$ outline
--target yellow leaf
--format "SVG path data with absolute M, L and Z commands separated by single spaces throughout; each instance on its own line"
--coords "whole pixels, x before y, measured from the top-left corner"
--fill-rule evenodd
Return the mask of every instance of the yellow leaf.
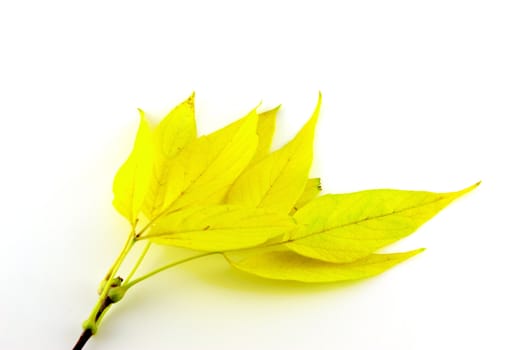
M 243 172 L 231 187 L 227 197 L 227 203 L 272 209 L 272 211 L 288 213 L 292 208 L 303 191 L 306 183 L 313 156 L 313 142 L 315 129 L 321 105 L 321 94 L 313 115 L 292 141 L 279 150 L 274 152 L 251 166 Z
M 137 217 L 140 211 L 148 190 L 152 174 L 153 158 L 153 145 L 151 129 L 145 116 L 143 111 L 139 110 L 141 118 L 133 149 L 129 157 L 117 172 L 114 179 L 113 188 L 114 197 L 113 204 L 118 212 L 128 219 L 132 226 L 135 226 Z
M 83 325 L 84 330 L 74 348 L 82 347 L 97 330 L 110 304 L 121 301 L 129 288 L 172 267 L 213 254 L 221 253 L 235 269 L 266 278 L 316 283 L 358 280 L 376 275 L 419 253 L 422 249 L 402 253 L 376 254 L 377 250 L 410 234 L 454 200 L 475 188 L 478 184 L 457 192 L 441 193 L 384 189 L 318 197 L 321 190 L 319 178 L 308 179 L 313 156 L 313 142 L 322 99 L 320 93 L 317 105 L 311 117 L 293 139 L 277 151 L 270 153 L 278 108 L 258 114 L 255 109 L 243 118 L 209 135 L 197 138 L 193 95 L 170 112 L 152 133 L 143 111 L 133 150 L 129 157 L 116 174 L 113 187 L 115 208 L 130 221 L 132 228 L 124 246 L 100 285 L 98 302 Z M 170 262 L 134 278 L 152 243 L 168 245 L 205 252 Z M 122 267 L 137 240 L 148 241 L 126 278 L 121 278 Z M 137 230 L 138 215 L 142 225 Z M 150 221 L 142 224 L 145 215 Z
M 245 117 L 211 134 L 197 139 L 181 151 L 174 161 L 174 172 L 169 181 L 175 188 L 172 193 L 176 193 L 172 202 L 167 204 L 166 207 L 173 210 L 191 205 L 215 204 L 220 203 L 231 185 L 249 163 L 253 156 L 257 146 L 258 140 L 256 133 L 257 117 L 255 109 Z
M 419 253 L 425 249 L 420 249 L 402 253 L 384 254 L 373 254 L 351 263 L 332 263 L 305 257 L 283 247 L 272 247 L 270 248 L 257 248 L 249 250 L 229 253 L 224 254 L 229 263 L 234 267 L 242 271 L 262 277 L 271 279 L 300 281 L 301 282 L 318 283 L 357 280 L 374 276 L 379 274 L 399 263 Z
M 206 251 L 221 251 L 251 247 L 265 243 L 271 239 L 285 234 L 295 228 L 295 222 L 290 216 L 272 213 L 264 209 L 249 208 L 231 205 L 213 205 L 204 207 L 192 207 L 174 212 L 159 219 L 147 234 L 139 238 L 148 239 L 156 243 Z
M 319 195 L 322 189 L 320 178 L 312 178 L 308 180 L 302 194 L 297 201 L 290 213 L 292 215 L 299 209 L 306 205 L 309 202 Z
M 177 186 L 171 180 L 174 171 L 176 171 L 174 160 L 181 150 L 196 138 L 196 128 L 194 106 L 194 93 L 188 99 L 171 110 L 154 131 L 154 156 L 153 179 L 150 186 L 143 210 L 146 216 L 151 219 L 164 210 L 167 204 L 171 203 L 179 194 L 177 191 Z
M 293 233 L 287 246 L 301 255 L 325 261 L 339 263 L 355 261 L 369 255 L 378 249 L 394 242 L 414 232 L 417 228 L 430 219 L 451 202 L 455 199 L 475 188 L 477 184 L 460 191 L 449 193 L 439 193 L 412 191 L 390 190 L 372 190 L 340 195 L 325 195 L 314 200 L 298 211 L 294 216 L 298 224 L 305 226 Z
M 255 163 L 259 161 L 263 158 L 268 155 L 271 145 L 275 128 L 275 125 L 277 113 L 281 106 L 277 106 L 277 107 L 267 111 L 258 114 L 257 134 L 259 138 L 259 141 L 257 149 L 252 159 L 251 164 Z

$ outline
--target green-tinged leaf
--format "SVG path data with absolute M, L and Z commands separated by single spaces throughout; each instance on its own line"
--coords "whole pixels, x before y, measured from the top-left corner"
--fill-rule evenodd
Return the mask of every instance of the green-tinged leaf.
M 100 284 L 98 301 L 83 325 L 83 331 L 74 348 L 82 348 L 90 337 L 96 334 L 110 306 L 121 302 L 130 288 L 172 267 L 217 253 L 221 253 L 234 268 L 264 278 L 315 283 L 358 280 L 376 275 L 419 253 L 422 249 L 402 253 L 376 254 L 379 249 L 410 234 L 455 199 L 475 188 L 478 184 L 457 192 L 438 193 L 384 189 L 318 197 L 321 190 L 319 178 L 309 179 L 309 171 L 312 163 L 314 135 L 322 99 L 319 93 L 319 100 L 311 117 L 293 139 L 277 151 L 270 152 L 278 108 L 258 114 L 255 109 L 243 118 L 209 135 L 197 138 L 193 95 L 170 112 L 152 133 L 143 111 L 133 150 L 116 175 L 113 188 L 115 208 L 130 221 L 132 228 L 122 249 Z M 135 276 L 153 243 L 169 245 L 202 252 L 169 262 L 139 276 Z M 138 241 L 147 241 L 135 264 L 129 265 L 129 254 Z M 131 268 L 128 275 L 121 277 L 124 263 Z
M 205 207 L 193 207 L 174 212 L 159 219 L 147 234 L 140 238 L 149 239 L 156 243 L 206 251 L 221 251 L 251 247 L 265 243 L 269 240 L 278 236 L 282 236 L 296 227 L 293 218 L 287 215 L 276 214 L 264 209 L 250 208 L 231 205 L 213 205 Z
M 153 158 L 153 145 L 151 129 L 143 111 L 139 110 L 141 116 L 139 128 L 136 137 L 133 149 L 130 155 L 117 172 L 114 179 L 113 188 L 114 197 L 113 204 L 117 211 L 125 217 L 134 227 L 138 215 L 141 209 L 149 187 L 152 174 Z
M 258 114 L 257 134 L 259 139 L 258 146 L 254 155 L 251 162 L 252 164 L 258 162 L 263 158 L 268 155 L 271 145 L 274 133 L 277 113 L 280 108 L 280 105 L 272 109 Z
M 258 117 L 254 109 L 245 117 L 209 135 L 198 138 L 181 151 L 174 161 L 174 168 L 173 175 L 169 180 L 174 187 L 174 200 L 165 206 L 171 210 L 192 205 L 217 204 L 222 201 L 230 186 L 249 163 L 255 152 L 258 141 L 256 130 Z
M 294 215 L 296 221 L 304 226 L 293 233 L 287 246 L 301 255 L 325 261 L 341 263 L 354 261 L 369 255 L 378 249 L 394 242 L 414 232 L 417 228 L 430 219 L 455 199 L 477 187 L 477 184 L 460 191 L 449 193 L 440 193 L 394 190 L 371 190 L 348 194 L 326 195 L 313 200 Z
M 290 213 L 293 215 L 296 211 L 304 206 L 309 202 L 318 196 L 322 190 L 320 178 L 312 178 L 308 180 L 302 194 L 297 201 Z
M 179 194 L 177 184 L 172 183 L 171 179 L 175 170 L 175 164 L 174 160 L 181 150 L 196 138 L 196 129 L 194 105 L 194 93 L 188 99 L 171 110 L 156 128 L 154 131 L 154 158 L 153 177 L 144 206 L 143 211 L 150 219 L 154 217 L 165 209 L 167 204 L 171 203 Z
M 242 173 L 232 186 L 227 197 L 227 203 L 266 208 L 276 212 L 289 212 L 303 191 L 306 183 L 313 156 L 313 142 L 315 129 L 321 105 L 321 95 L 319 95 L 318 103 L 312 117 L 299 132 L 294 139 L 282 148 L 272 153 L 257 163 L 252 165 Z
M 349 263 L 332 263 L 305 257 L 283 247 L 273 247 L 269 248 L 256 248 L 251 250 L 228 253 L 224 254 L 229 263 L 234 267 L 245 272 L 269 279 L 298 281 L 302 282 L 317 283 L 357 280 L 378 275 L 399 263 L 419 253 L 425 249 L 420 249 L 402 253 L 382 254 L 373 254 L 359 260 Z

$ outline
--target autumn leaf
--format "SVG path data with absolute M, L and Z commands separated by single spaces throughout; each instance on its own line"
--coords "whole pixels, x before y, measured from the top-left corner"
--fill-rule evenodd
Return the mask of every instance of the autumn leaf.
M 255 153 L 251 161 L 251 164 L 256 163 L 266 156 L 269 153 L 274 133 L 277 114 L 281 106 L 278 106 L 274 108 L 264 112 L 258 114 L 258 122 L 256 132 L 258 136 L 258 145 Z
M 321 95 L 319 95 L 318 104 L 311 118 L 299 132 L 293 140 L 280 149 L 268 155 L 245 170 L 233 184 L 228 192 L 227 201 L 229 203 L 262 208 L 267 208 L 277 212 L 283 212 L 288 213 L 301 195 L 305 187 L 313 156 L 313 141 L 315 128 L 319 115 L 321 103 Z
M 83 326 L 84 331 L 74 349 L 80 349 L 97 330 L 110 306 L 122 300 L 130 288 L 159 273 L 178 265 L 213 254 L 221 254 L 232 267 L 246 273 L 269 279 L 319 283 L 359 280 L 377 275 L 423 251 L 419 249 L 398 253 L 378 253 L 381 249 L 411 234 L 453 201 L 476 188 L 479 183 L 456 192 L 441 193 L 387 189 L 371 190 L 342 194 L 321 194 L 321 179 L 311 176 L 310 169 L 313 159 L 315 129 L 320 115 L 321 93 L 312 115 L 296 135 L 280 149 L 272 151 L 272 141 L 279 107 L 263 112 L 254 109 L 238 120 L 208 135 L 198 136 L 195 120 L 194 93 L 168 113 L 153 129 L 142 111 L 139 128 L 131 154 L 118 171 L 113 184 L 114 208 L 131 223 L 132 229 L 122 250 L 100 284 L 98 301 Z M 192 250 L 194 255 L 168 263 L 138 277 L 134 276 L 148 253 L 156 245 L 167 245 Z M 143 242 L 144 249 L 125 279 L 117 275 L 131 250 Z
M 282 236 L 296 227 L 294 219 L 286 214 L 276 214 L 264 209 L 253 208 L 231 205 L 211 205 L 203 207 L 193 207 L 173 212 L 160 219 L 147 235 L 140 239 L 149 239 L 156 243 L 164 244 L 204 251 L 224 251 L 245 248 L 262 244 L 277 236 Z
M 381 254 L 372 254 L 350 263 L 331 263 L 302 256 L 281 245 L 277 247 L 260 248 L 224 254 L 227 261 L 238 270 L 269 279 L 284 280 L 289 280 L 312 283 L 321 283 L 345 281 L 359 280 L 377 275 L 415 255 L 425 250 L 419 249 L 403 253 Z
M 294 232 L 287 246 L 301 255 L 325 261 L 342 263 L 355 261 L 364 257 L 379 249 L 413 233 L 416 229 L 435 215 L 452 201 L 475 188 L 477 184 L 460 191 L 449 193 L 438 193 L 415 191 L 387 190 L 372 190 L 348 194 L 326 195 L 312 201 L 298 211 L 294 216 L 298 223 L 302 225 L 302 229 Z
M 191 142 L 195 140 L 197 132 L 195 120 L 194 101 L 194 93 L 188 99 L 173 109 L 168 114 L 154 130 L 154 154 L 153 177 L 149 187 L 148 195 L 143 210 L 146 216 L 151 219 L 155 217 L 164 210 L 179 195 L 178 186 L 171 179 L 178 170 L 175 160 L 181 150 Z
M 177 193 L 171 202 L 167 204 L 167 208 L 174 210 L 191 205 L 217 204 L 222 201 L 232 183 L 250 162 L 256 150 L 258 142 L 256 131 L 258 116 L 254 109 L 244 118 L 231 124 L 224 128 L 209 135 L 200 137 L 183 149 L 174 161 L 175 172 L 170 180 L 177 189 L 173 192 Z
M 139 110 L 141 116 L 140 123 L 133 149 L 130 155 L 126 161 L 120 168 L 115 176 L 113 188 L 114 197 L 113 204 L 117 211 L 123 215 L 134 226 L 146 196 L 152 176 L 153 152 L 153 141 L 151 129 L 143 111 Z
M 290 215 L 293 215 L 296 211 L 304 206 L 320 194 L 322 190 L 321 182 L 320 178 L 310 178 L 306 183 L 303 192 L 296 202 L 294 206 L 290 212 Z
M 294 216 L 300 228 L 292 232 L 290 237 L 265 247 L 233 252 L 225 252 L 224 256 L 233 267 L 245 272 L 272 279 L 286 279 L 307 282 L 331 282 L 364 278 L 376 275 L 422 251 L 421 249 L 405 253 L 383 254 L 373 254 L 379 249 L 408 235 L 454 200 L 477 187 L 478 183 L 461 191 L 449 193 L 436 193 L 416 191 L 384 190 L 375 190 L 339 195 L 326 195 L 313 200 L 297 212 Z

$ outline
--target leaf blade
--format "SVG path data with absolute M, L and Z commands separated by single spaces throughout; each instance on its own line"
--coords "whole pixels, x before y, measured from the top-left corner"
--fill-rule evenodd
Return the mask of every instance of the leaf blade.
M 203 136 L 197 139 L 181 151 L 174 161 L 176 169 L 171 182 L 176 186 L 174 200 L 166 206 L 171 211 L 191 205 L 216 204 L 222 201 L 229 187 L 250 162 L 257 147 L 258 139 L 256 133 L 257 115 L 254 109 L 245 117 L 209 135 Z
M 271 249 L 254 249 L 240 254 L 236 252 L 224 254 L 228 262 L 235 268 L 241 271 L 269 279 L 288 280 L 310 283 L 322 283 L 359 280 L 375 276 L 408 259 L 418 254 L 425 249 L 419 249 L 402 253 L 380 254 L 373 254 L 351 263 L 331 263 L 302 256 L 290 250 L 281 248 L 277 249 L 272 247 Z
M 289 212 L 302 193 L 307 180 L 313 156 L 313 143 L 315 128 L 319 115 L 321 103 L 321 95 L 319 95 L 318 103 L 311 118 L 290 142 L 280 149 L 270 154 L 244 171 L 230 188 L 227 198 L 228 203 L 271 209 L 276 212 Z
M 140 239 L 148 239 L 156 243 L 204 251 L 221 251 L 247 248 L 262 244 L 295 228 L 295 222 L 290 216 L 276 214 L 264 209 L 249 208 L 231 205 L 215 205 L 204 207 L 192 207 L 175 212 L 159 219 L 148 234 L 144 235 Z
M 178 194 L 177 187 L 172 185 L 170 179 L 174 171 L 176 171 L 174 159 L 189 143 L 196 139 L 197 132 L 195 119 L 194 98 L 194 92 L 189 98 L 171 110 L 154 130 L 154 156 L 153 179 L 147 195 L 143 210 L 146 216 L 151 219 L 164 210 L 167 203 L 171 203 Z
M 274 133 L 277 114 L 280 108 L 280 105 L 274 108 L 258 114 L 257 133 L 259 140 L 258 146 L 254 155 L 251 161 L 251 165 L 252 164 L 256 163 L 266 156 L 267 156 L 270 150 L 271 145 Z
M 321 182 L 320 178 L 312 178 L 308 179 L 303 192 L 290 212 L 291 216 L 299 209 L 305 206 L 309 202 L 318 196 L 322 190 Z
M 153 142 L 151 129 L 143 111 L 139 109 L 140 117 L 140 122 L 132 151 L 129 156 L 116 173 L 113 184 L 113 195 L 114 193 L 113 205 L 118 212 L 122 215 L 134 226 L 143 203 L 150 183 L 153 163 Z
M 294 232 L 287 246 L 298 254 L 320 260 L 337 263 L 351 262 L 369 255 L 379 249 L 409 235 L 454 200 L 474 189 L 478 183 L 461 191 L 446 193 L 437 193 L 418 191 L 384 190 L 372 190 L 340 195 L 325 195 L 314 200 L 297 212 L 294 216 L 298 223 L 304 225 L 301 230 Z

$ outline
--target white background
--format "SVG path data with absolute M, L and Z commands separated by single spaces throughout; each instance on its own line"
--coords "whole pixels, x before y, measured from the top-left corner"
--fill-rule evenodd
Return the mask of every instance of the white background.
M 112 310 L 86 349 L 488 349 L 524 349 L 523 326 L 525 288 L 523 284 L 524 141 L 522 120 L 525 112 L 525 12 L 521 1 L 220 1 L 123 2 L 4 1 L 0 6 L 0 202 L 2 219 L 0 265 L 0 349 L 69 349 L 81 332 L 81 324 L 96 301 L 95 288 L 124 242 L 127 226 L 111 207 L 112 176 L 130 150 L 138 120 L 137 106 L 158 118 L 195 90 L 199 128 L 204 134 L 242 115 L 263 100 L 263 108 L 283 103 L 275 145 L 281 145 L 309 118 L 319 89 L 324 93 L 324 104 L 316 141 L 316 159 L 312 174 L 322 176 L 325 192 L 347 192 L 371 188 L 391 188 L 454 191 L 483 179 L 483 184 L 474 192 L 461 199 L 392 250 L 428 247 L 426 252 L 379 277 L 358 283 L 317 286 L 267 281 L 232 271 L 220 257 L 209 258 L 166 272 L 130 291 L 125 300 Z M 151 266 L 175 251 L 158 248 L 146 264 Z

